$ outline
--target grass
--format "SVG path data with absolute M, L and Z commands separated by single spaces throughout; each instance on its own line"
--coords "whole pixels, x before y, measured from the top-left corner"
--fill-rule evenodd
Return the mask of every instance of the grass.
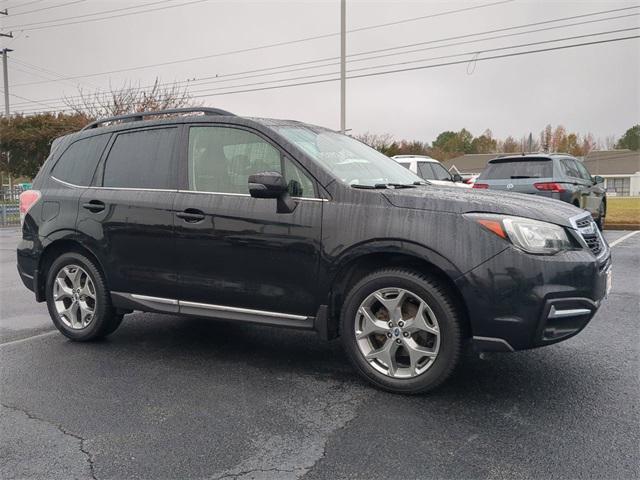
M 610 224 L 631 224 L 640 225 L 640 197 L 607 197 L 607 209 L 606 222 Z

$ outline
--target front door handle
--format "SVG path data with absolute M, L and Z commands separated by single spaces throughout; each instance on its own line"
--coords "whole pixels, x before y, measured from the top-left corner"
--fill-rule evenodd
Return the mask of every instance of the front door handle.
M 86 203 L 83 204 L 82 207 L 92 212 L 93 213 L 97 213 L 102 211 L 105 209 L 105 205 L 102 201 L 96 200 L 91 200 L 90 202 Z
M 182 219 L 188 223 L 197 223 L 205 219 L 205 213 L 197 209 L 192 209 L 190 208 L 176 214 L 177 217 Z

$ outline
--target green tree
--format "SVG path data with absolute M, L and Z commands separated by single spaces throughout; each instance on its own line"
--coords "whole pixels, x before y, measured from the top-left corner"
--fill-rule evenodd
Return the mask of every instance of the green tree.
M 9 160 L 5 154 L 0 157 L 0 169 L 8 173 L 13 177 L 22 176 L 33 178 L 48 156 L 52 141 L 58 137 L 78 130 L 88 123 L 89 119 L 83 115 L 76 114 L 72 115 L 46 113 L 28 116 L 18 115 L 0 118 L 0 151 L 9 153 Z
M 471 153 L 472 147 L 473 135 L 467 130 L 464 128 L 458 132 L 447 131 L 440 133 L 436 139 L 432 144 L 432 147 L 439 150 L 450 153 Z
M 482 135 L 473 139 L 471 143 L 471 153 L 495 153 L 497 150 L 497 141 L 492 138 L 492 134 L 491 130 L 487 129 Z
M 631 150 L 636 151 L 640 149 L 640 123 L 627 130 L 617 143 L 616 147 L 620 149 L 627 149 Z

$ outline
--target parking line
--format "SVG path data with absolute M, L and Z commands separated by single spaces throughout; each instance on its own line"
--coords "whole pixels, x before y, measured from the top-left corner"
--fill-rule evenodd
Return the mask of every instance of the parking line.
M 39 338 L 52 335 L 58 333 L 58 330 L 53 330 L 47 332 L 20 339 L 15 340 L 6 342 L 4 343 L 0 343 L 0 349 L 7 346 L 23 343 Z
M 629 233 L 610 243 L 609 247 L 613 247 L 627 239 L 639 233 L 640 233 L 640 229 L 639 231 L 634 231 Z

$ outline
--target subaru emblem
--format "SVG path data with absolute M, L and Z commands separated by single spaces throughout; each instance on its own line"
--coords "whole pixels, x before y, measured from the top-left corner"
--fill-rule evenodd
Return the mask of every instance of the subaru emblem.
M 400 335 L 400 328 L 396 327 L 395 329 L 394 327 L 393 334 L 395 337 L 399 337 Z

